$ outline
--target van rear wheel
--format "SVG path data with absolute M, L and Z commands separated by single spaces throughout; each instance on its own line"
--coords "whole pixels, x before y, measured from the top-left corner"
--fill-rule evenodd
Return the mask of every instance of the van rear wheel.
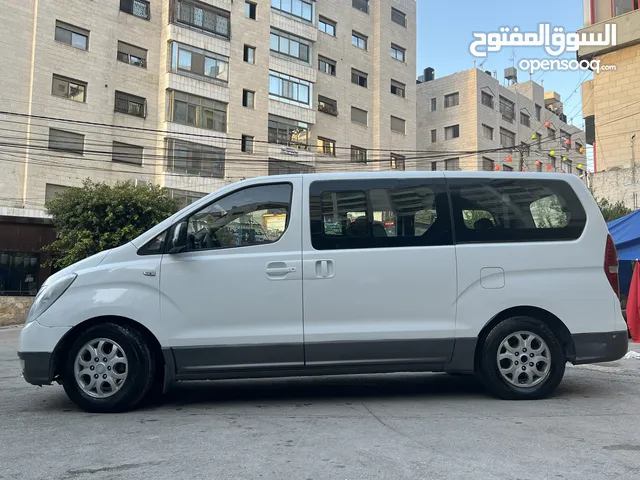
M 563 378 L 566 364 L 566 355 L 558 338 L 547 325 L 536 319 L 528 317 L 514 317 L 502 321 L 489 332 L 483 341 L 479 358 L 479 374 L 486 388 L 497 397 L 510 400 L 538 399 L 547 397 L 555 390 Z
M 155 376 L 156 364 L 152 351 L 141 334 L 131 327 L 108 322 L 92 326 L 78 336 L 72 344 L 61 375 L 63 386 L 69 398 L 78 406 L 86 411 L 99 413 L 127 411 L 136 407 L 150 390 Z

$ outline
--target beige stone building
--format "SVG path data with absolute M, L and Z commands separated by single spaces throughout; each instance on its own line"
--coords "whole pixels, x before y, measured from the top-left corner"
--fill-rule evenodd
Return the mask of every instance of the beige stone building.
M 640 102 L 640 11 L 637 0 L 584 0 L 584 27 L 579 33 L 603 33 L 607 24 L 616 26 L 616 45 L 602 46 L 582 46 L 577 53 L 580 61 L 599 61 L 601 66 L 611 67 L 593 73 L 593 79 L 582 83 L 582 108 L 586 126 L 587 142 L 593 146 L 594 170 L 593 185 L 599 196 L 604 196 L 614 201 L 622 201 L 632 208 L 638 208 L 638 190 L 633 166 L 638 164 L 638 144 L 640 140 L 635 137 L 640 131 L 640 116 L 638 106 Z
M 417 151 L 434 153 L 423 153 L 422 168 L 434 170 L 493 170 L 516 171 L 520 169 L 520 150 L 522 154 L 522 168 L 527 171 L 547 171 L 572 173 L 586 178 L 585 133 L 575 126 L 567 124 L 563 114 L 560 95 L 554 92 L 545 92 L 542 86 L 532 81 L 505 85 L 491 73 L 474 68 L 436 79 L 431 80 L 428 72 L 420 79 L 421 83 L 417 85 Z M 515 69 L 507 69 L 506 73 L 512 81 Z
M 25 225 L 46 224 L 45 200 L 65 187 L 79 186 L 86 177 L 98 181 L 132 180 L 160 184 L 186 203 L 240 178 L 279 173 L 356 169 L 375 170 L 416 168 L 406 152 L 415 151 L 416 0 L 57 0 L 0 0 L 3 55 L 0 59 L 3 82 L 0 103 L 0 228 L 18 238 Z M 0 251 L 14 256 L 23 249 L 39 263 L 42 239 L 28 246 L 9 242 L 0 235 Z M 1 281 L 0 291 L 33 290 L 46 273 L 38 272 L 28 286 L 14 279 Z

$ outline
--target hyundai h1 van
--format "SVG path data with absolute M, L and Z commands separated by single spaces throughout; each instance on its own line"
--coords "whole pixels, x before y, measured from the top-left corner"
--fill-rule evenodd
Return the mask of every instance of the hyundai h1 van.
M 618 298 L 618 258 L 603 218 L 589 191 L 576 176 L 556 174 L 437 172 L 280 175 L 232 184 L 195 202 L 124 246 L 94 255 L 51 276 L 38 293 L 19 338 L 18 352 L 26 382 L 36 385 L 61 383 L 71 400 L 86 411 L 103 412 L 130 410 L 152 396 L 160 396 L 174 381 L 260 377 L 403 372 L 477 373 L 489 392 L 503 399 L 535 399 L 549 396 L 560 383 L 567 363 L 579 364 L 617 360 L 627 352 L 627 333 Z

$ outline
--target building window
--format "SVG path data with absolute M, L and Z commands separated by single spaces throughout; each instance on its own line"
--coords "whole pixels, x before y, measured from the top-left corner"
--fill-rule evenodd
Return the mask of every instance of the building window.
M 270 114 L 268 118 L 268 142 L 271 143 L 284 145 L 306 150 L 308 146 L 310 131 L 307 123 L 281 117 Z
M 431 112 L 435 112 L 437 109 L 437 98 L 432 98 L 431 101 Z
M 70 187 L 62 185 L 52 184 L 46 183 L 45 188 L 45 202 L 47 202 L 56 195 L 64 192 L 70 188 Z
M 391 152 L 390 159 L 390 168 L 393 170 L 405 170 L 405 156 L 400 155 L 392 153 Z
M 571 134 L 561 129 L 560 131 L 560 135 L 561 141 L 564 147 L 566 147 L 568 150 L 570 147 L 570 142 L 568 146 L 567 144 L 567 140 L 571 141 Z
M 250 153 L 254 153 L 254 137 L 252 136 L 246 135 L 242 135 L 241 142 L 241 151 L 243 152 Z
M 488 140 L 493 140 L 494 138 L 494 129 L 488 125 L 482 124 L 482 137 Z
M 255 47 L 247 46 L 249 45 L 244 45 L 243 56 L 243 61 L 250 64 L 255 64 Z
M 398 117 L 392 116 L 390 118 L 390 125 L 391 131 L 398 133 L 400 133 L 404 135 L 406 132 L 406 122 L 405 120 Z
M 566 160 L 565 162 L 564 160 L 565 167 L 565 171 L 568 173 L 572 173 L 572 161 L 570 160 Z
M 494 97 L 490 94 L 486 92 L 482 91 L 481 94 L 481 101 L 482 105 L 489 107 L 489 108 L 494 109 Z
M 254 109 L 255 107 L 255 92 L 249 90 L 243 89 L 242 100 L 242 105 L 247 108 Z
M 298 174 L 313 173 L 315 170 L 313 166 L 297 162 L 281 160 L 269 158 L 268 163 L 268 175 L 285 175 Z
M 437 141 L 437 131 L 436 129 L 432 129 L 431 132 L 431 143 L 436 143 Z
M 352 68 L 351 73 L 351 82 L 362 87 L 367 88 L 367 86 L 368 74 Z
M 270 71 L 269 90 L 269 98 L 287 103 L 306 107 L 310 107 L 311 103 L 311 82 L 277 72 Z
M 56 20 L 55 35 L 55 40 L 82 50 L 88 50 L 88 45 L 89 31 Z
M 536 116 L 537 121 L 541 121 L 541 111 L 542 109 L 540 105 L 536 104 L 535 106 Z
M 405 49 L 394 44 L 391 44 L 391 47 L 390 51 L 391 57 L 402 62 L 406 61 L 405 60 L 405 54 L 406 50 Z
M 112 161 L 114 162 L 138 165 L 142 165 L 143 159 L 143 147 L 123 143 L 114 141 L 112 144 Z
M 395 23 L 405 27 L 407 26 L 406 17 L 406 15 L 402 12 L 392 7 L 391 10 L 391 20 Z
M 36 252 L 24 252 L 6 251 L 0 251 L 0 296 L 35 296 L 40 286 L 40 272 L 41 260 L 40 253 Z
M 502 170 L 506 172 L 513 171 L 515 171 L 514 170 L 513 166 L 505 164 L 503 164 L 502 169 Z
M 79 102 L 86 102 L 86 91 L 87 83 L 60 76 L 54 74 L 52 84 L 52 93 L 53 95 Z
M 494 171 L 495 169 L 495 161 L 488 158 L 484 157 L 482 159 L 482 169 L 485 171 Z
M 52 150 L 76 153 L 79 154 L 83 154 L 84 148 L 84 135 L 66 131 L 50 128 L 49 131 L 48 148 Z
M 166 170 L 170 172 L 181 173 L 191 175 L 207 177 L 224 178 L 225 168 L 225 150 L 221 148 L 174 139 L 167 139 L 167 159 Z
M 368 113 L 367 111 L 351 106 L 351 121 L 364 126 L 368 126 Z
M 317 152 L 332 156 L 335 156 L 335 150 L 336 144 L 335 140 L 332 140 L 321 137 L 317 137 Z
M 137 17 L 145 19 L 150 19 L 150 11 L 149 2 L 145 0 L 120 0 L 120 10 L 126 13 L 131 14 Z
M 578 153 L 582 153 L 581 151 L 583 147 L 583 145 L 578 142 L 575 142 L 575 151 Z
M 367 163 L 367 150 L 356 146 L 351 145 L 351 162 L 354 163 Z
M 318 56 L 318 69 L 322 72 L 332 76 L 336 76 L 336 61 L 320 56 Z
M 135 96 L 127 93 L 116 91 L 115 94 L 115 111 L 143 118 L 146 118 L 146 99 L 141 97 Z
M 514 147 L 515 145 L 515 133 L 512 132 L 503 128 L 500 128 L 500 143 L 502 147 Z
M 438 163 L 437 161 L 433 161 L 432 163 L 431 161 L 431 171 L 438 171 Z
M 451 126 L 445 127 L 445 140 L 449 140 L 457 138 L 460 136 L 459 125 L 455 125 Z
M 319 16 L 318 29 L 327 34 L 336 37 L 336 23 L 333 21 L 326 18 L 327 17 Z
M 170 110 L 169 121 L 185 125 L 222 132 L 226 132 L 227 126 L 227 104 L 208 98 L 198 96 L 177 91 L 169 91 L 169 102 Z
M 556 130 L 552 128 L 549 128 L 548 131 L 548 137 L 552 139 L 556 139 Z
M 455 93 L 447 95 L 445 95 L 444 100 L 444 108 L 448 108 L 459 105 L 459 94 L 460 93 L 456 92 Z
M 193 78 L 214 82 L 228 83 L 229 77 L 229 58 L 225 56 L 183 44 L 173 42 L 172 47 L 172 64 L 171 68 L 173 72 Z
M 352 0 L 352 4 L 353 8 L 354 8 L 361 11 L 365 13 L 369 13 L 369 0 Z
M 276 10 L 279 12 L 283 12 L 297 19 L 299 19 L 307 23 L 312 23 L 312 13 L 313 9 L 311 0 L 271 0 L 272 9 Z
M 530 155 L 531 149 L 530 145 L 529 144 L 525 142 L 521 142 L 521 146 L 523 154 L 523 155 L 528 156 Z
M 207 195 L 204 193 L 184 190 L 176 189 L 167 189 L 167 197 L 178 200 L 179 208 L 184 208 L 189 205 L 202 198 Z
M 500 112 L 502 116 L 502 119 L 512 124 L 515 116 L 515 104 L 511 101 L 500 95 L 499 100 L 499 106 Z
M 318 111 L 319 111 L 335 116 L 339 115 L 338 114 L 337 101 L 324 96 L 318 95 Z
M 306 63 L 310 63 L 311 55 L 310 56 L 311 49 L 310 42 L 294 35 L 282 32 L 278 30 L 272 29 L 270 35 L 270 50 L 302 61 Z
M 448 159 L 444 160 L 445 170 L 450 171 L 456 171 L 460 170 L 459 163 L 459 158 L 451 158 L 453 159 Z
M 256 3 L 245 1 L 245 4 L 244 9 L 245 17 L 251 19 L 256 20 L 256 15 L 257 7 Z
M 358 33 L 354 31 L 352 31 L 352 45 L 364 50 L 367 50 L 368 37 L 364 35 Z
M 143 68 L 146 68 L 147 58 L 147 50 L 119 41 L 118 42 L 118 47 L 117 58 L 119 61 Z
M 230 12 L 215 8 L 209 5 L 192 0 L 174 0 L 175 10 L 173 13 L 175 22 L 210 34 L 228 39 L 230 38 Z
M 525 126 L 528 127 L 530 127 L 530 117 L 529 115 L 522 112 L 520 112 L 520 123 Z
M 391 79 L 391 87 L 390 89 L 391 93 L 400 97 L 405 97 L 406 87 L 406 85 L 400 82 Z

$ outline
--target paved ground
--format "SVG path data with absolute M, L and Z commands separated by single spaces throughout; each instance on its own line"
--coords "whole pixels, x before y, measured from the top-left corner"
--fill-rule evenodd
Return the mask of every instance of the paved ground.
M 441 374 L 415 374 L 280 380 L 225 381 L 182 384 L 173 389 L 162 406 L 126 414 L 98 415 L 79 412 L 67 399 L 61 386 L 36 388 L 23 382 L 15 352 L 18 328 L 0 329 L 0 479 L 250 479 L 299 480 L 350 479 L 466 479 L 640 479 L 640 360 L 625 360 L 605 365 L 570 368 L 554 399 L 531 402 L 506 402 L 487 397 L 474 381 Z

